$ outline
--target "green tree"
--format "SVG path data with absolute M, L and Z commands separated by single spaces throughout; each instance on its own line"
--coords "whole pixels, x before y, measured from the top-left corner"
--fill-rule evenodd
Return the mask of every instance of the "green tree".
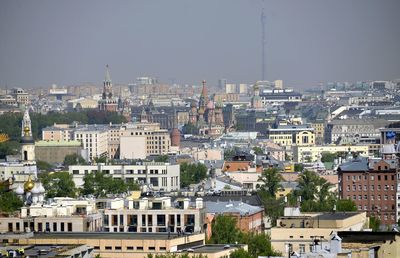
M 22 207 L 23 203 L 21 199 L 13 192 L 12 191 L 8 191 L 0 194 L 0 211 L 3 212 L 14 212 L 18 210 Z
M 64 159 L 64 166 L 79 165 L 85 165 L 86 163 L 85 159 L 82 156 L 75 153 L 67 155 L 66 155 Z
M 232 160 L 232 159 L 236 154 L 236 150 L 235 148 L 231 148 L 229 149 L 225 149 L 224 152 L 224 159 L 225 161 Z
M 258 146 L 254 146 L 256 147 L 253 147 L 253 151 L 254 151 L 256 155 L 260 155 L 264 154 L 264 152 L 262 148 Z
M 371 230 L 375 232 L 381 231 L 380 230 L 380 228 L 381 222 L 379 218 L 380 217 L 371 216 L 369 219 L 369 228 L 373 229 Z
M 321 178 L 316 172 L 305 170 L 299 177 L 297 181 L 299 182 L 298 188 L 294 193 L 297 197 L 300 196 L 302 201 L 301 206 L 301 210 L 304 212 L 311 212 L 332 211 L 335 204 L 337 200 L 337 195 L 329 190 L 334 186 L 325 179 Z
M 84 183 L 82 193 L 85 195 L 93 195 L 97 197 L 103 197 L 107 194 L 120 194 L 129 191 L 139 190 L 140 188 L 138 184 L 134 182 L 129 182 L 127 183 L 121 179 L 117 178 L 113 178 L 105 173 L 100 171 L 99 171 L 85 175 L 83 179 Z
M 248 245 L 248 253 L 249 253 L 251 257 L 268 256 L 277 256 L 281 255 L 280 253 L 275 251 L 271 245 L 270 236 L 262 232 L 257 234 L 256 234 L 252 232 L 248 233 L 244 233 L 240 242 Z
M 180 177 L 181 187 L 186 187 L 190 185 L 191 184 L 196 184 L 207 177 L 207 173 L 208 169 L 207 168 L 204 164 L 198 163 L 184 163 L 180 165 Z
M 165 163 L 169 161 L 169 156 L 167 155 L 161 155 L 157 156 L 154 160 L 156 162 L 161 162 Z
M 336 203 L 336 210 L 339 211 L 343 212 L 348 211 L 357 211 L 357 208 L 355 202 L 349 199 L 344 199 L 342 200 L 338 200 Z
M 238 241 L 239 241 L 240 235 L 240 231 L 239 230 L 236 226 L 237 222 L 235 218 L 233 217 L 228 216 L 224 215 L 218 215 L 215 219 L 212 226 L 212 235 L 210 241 L 210 243 L 215 244 L 233 244 Z
M 37 168 L 41 171 L 45 171 L 50 172 L 52 169 L 52 165 L 51 165 L 48 163 L 44 161 L 38 160 L 36 162 Z
M 337 156 L 336 154 L 328 152 L 322 152 L 321 157 L 321 162 L 325 163 L 326 162 L 334 162 L 334 160 Z
M 242 248 L 240 248 L 236 250 L 231 253 L 229 257 L 232 258 L 253 258 L 253 256 L 247 251 Z
M 296 163 L 295 165 L 294 163 L 294 171 L 297 172 L 302 172 L 304 169 L 304 165 L 300 163 Z
M 275 168 L 267 168 L 269 169 L 264 169 L 263 173 L 259 179 L 259 181 L 263 182 L 263 184 L 260 189 L 266 192 L 269 196 L 273 196 L 273 198 L 278 190 L 278 189 L 282 187 L 280 183 L 283 179 L 281 175 L 277 169 Z
M 107 163 L 107 157 L 106 156 L 102 156 L 100 157 L 95 157 L 94 159 L 95 163 Z
M 43 185 L 46 190 L 46 198 L 63 197 L 76 197 L 77 190 L 71 174 L 68 172 L 46 172 L 39 174 L 39 178 Z
M 20 150 L 20 146 L 19 142 L 15 141 L 8 141 L 0 143 L 0 159 L 5 159 L 7 155 L 15 155 L 19 154 Z
M 198 128 L 194 125 L 192 123 L 188 123 L 184 125 L 182 129 L 183 134 L 196 134 L 194 135 L 198 134 Z
M 268 194 L 264 191 L 259 191 L 258 194 L 262 202 L 264 207 L 265 213 L 271 220 L 272 227 L 276 225 L 276 222 L 279 217 L 283 216 L 284 212 L 284 207 L 285 203 L 283 198 L 280 198 L 276 199 L 275 196 L 272 196 Z

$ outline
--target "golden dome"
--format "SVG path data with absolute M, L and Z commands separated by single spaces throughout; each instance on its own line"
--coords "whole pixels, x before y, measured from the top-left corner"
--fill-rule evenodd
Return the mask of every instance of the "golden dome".
M 34 188 L 35 184 L 32 180 L 30 175 L 28 179 L 24 184 L 24 190 L 27 192 L 31 191 Z

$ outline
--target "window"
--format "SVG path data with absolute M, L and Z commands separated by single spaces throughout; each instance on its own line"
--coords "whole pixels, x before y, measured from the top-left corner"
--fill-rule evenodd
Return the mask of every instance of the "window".
M 374 180 L 374 176 L 372 175 L 370 178 L 371 182 L 372 181 Z
M 150 252 L 151 251 L 155 251 L 155 247 L 153 246 L 151 247 L 149 247 Z
M 132 246 L 127 246 L 127 250 L 134 250 L 134 247 Z
M 121 246 L 115 246 L 115 250 L 122 250 Z
M 138 246 L 137 249 L 139 251 L 143 251 L 143 246 Z
M 72 232 L 72 223 L 68 223 L 68 232 Z
M 300 254 L 305 253 L 305 244 L 300 244 L 299 247 Z
M 378 176 L 378 181 L 382 180 L 381 179 L 381 176 L 379 174 Z M 380 166 L 379 169 L 380 171 Z
M 112 250 L 112 247 L 110 246 L 105 246 L 105 249 L 108 250 Z

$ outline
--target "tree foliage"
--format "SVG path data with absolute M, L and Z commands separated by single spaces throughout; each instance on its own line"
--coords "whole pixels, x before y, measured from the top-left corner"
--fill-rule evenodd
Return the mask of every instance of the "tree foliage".
M 46 190 L 46 198 L 63 197 L 76 197 L 77 193 L 77 190 L 71 174 L 68 172 L 45 172 L 39 174 L 39 178 L 43 185 Z
M 238 250 L 234 252 L 233 257 L 251 257 L 255 258 L 261 256 L 275 256 L 280 255 L 272 247 L 269 235 L 262 233 L 258 233 L 258 234 L 250 232 L 251 233 L 241 232 L 237 227 L 237 220 L 233 217 L 222 215 L 218 215 L 215 220 L 212 227 L 212 236 L 209 242 L 213 244 L 248 244 L 248 251 L 238 249 Z
M 75 153 L 67 155 L 66 155 L 63 162 L 64 166 L 79 165 L 85 165 L 86 163 L 85 159 L 82 156 Z
M 208 169 L 207 168 L 204 164 L 198 163 L 184 163 L 180 165 L 180 181 L 181 187 L 186 187 L 190 185 L 191 184 L 196 184 L 207 177 L 207 173 Z
M 338 156 L 334 153 L 326 152 L 322 152 L 321 157 L 321 162 L 325 163 L 326 162 L 334 162 L 334 159 Z
M 294 163 L 294 171 L 297 172 L 302 172 L 304 169 L 304 165 L 300 163 L 296 163 L 295 165 Z
M 79 112 L 72 112 L 64 113 L 54 112 L 50 112 L 44 115 L 39 113 L 31 113 L 32 132 L 34 139 L 40 139 L 42 128 L 53 125 L 55 123 L 60 124 L 65 123 L 69 124 L 75 121 L 84 124 L 100 124 L 117 123 L 121 123 L 126 122 L 126 118 L 116 112 L 107 112 L 99 111 L 95 109 L 87 110 Z M 0 131 L 9 135 L 9 137 L 13 140 L 19 141 L 21 134 L 21 122 L 23 117 L 23 113 L 7 113 L 0 115 L 0 121 L 3 121 L 0 124 Z
M 261 190 L 266 192 L 269 196 L 275 196 L 276 192 L 281 188 L 281 184 L 280 183 L 283 179 L 279 172 L 276 168 L 267 168 L 269 169 L 264 169 L 264 170 L 259 180 L 259 181 L 263 182 L 263 185 L 261 186 Z
M 165 163 L 169 161 L 169 156 L 167 155 L 161 155 L 157 156 L 154 160 L 156 162 L 161 162 Z
M 139 190 L 140 188 L 137 183 L 132 181 L 127 183 L 123 180 L 118 178 L 113 178 L 105 173 L 100 171 L 99 171 L 85 175 L 83 179 L 84 183 L 82 193 L 85 195 L 93 195 L 97 197 L 103 197 L 109 194 L 120 194 L 129 191 Z
M 342 200 L 338 200 L 336 203 L 336 210 L 339 211 L 343 212 L 348 211 L 357 211 L 357 207 L 355 202 L 350 199 L 344 199 Z
M 184 125 L 182 129 L 183 134 L 194 134 L 194 135 L 198 134 L 198 130 L 199 130 L 196 126 L 191 123 L 188 123 Z
M 253 150 L 256 155 L 260 155 L 264 154 L 264 152 L 262 148 L 258 146 L 254 146 L 256 147 L 253 147 Z
M 41 171 L 45 171 L 50 172 L 52 169 L 52 165 L 44 161 L 38 160 L 36 162 L 37 168 Z
M 15 141 L 8 141 L 0 143 L 0 159 L 5 159 L 7 155 L 15 155 L 19 154 L 20 150 L 20 146 L 19 142 Z
M 13 192 L 12 191 L 8 191 L 0 194 L 0 211 L 3 212 L 12 212 L 16 211 L 22 207 L 23 203 L 21 199 Z
M 381 222 L 379 218 L 380 217 L 371 216 L 369 219 L 369 228 L 370 228 L 375 232 L 380 231 L 380 228 Z
M 217 244 L 234 244 L 234 243 L 239 241 L 240 239 L 239 229 L 236 226 L 237 220 L 233 217 L 221 215 L 217 215 L 215 219 L 212 226 L 212 236 L 210 240 L 210 243 Z

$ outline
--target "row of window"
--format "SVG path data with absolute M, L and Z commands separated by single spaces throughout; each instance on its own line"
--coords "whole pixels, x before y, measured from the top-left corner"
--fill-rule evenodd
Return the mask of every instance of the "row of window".
M 368 191 L 368 186 L 366 185 L 365 184 L 362 188 L 362 185 L 358 185 L 358 188 L 357 185 L 352 185 L 352 187 L 351 188 L 348 184 L 346 188 L 348 192 L 349 191 L 352 189 L 352 191 L 357 191 L 357 187 L 358 189 L 358 191 Z M 395 186 L 394 185 L 388 186 L 390 185 L 386 185 L 384 186 L 383 187 L 384 191 L 388 191 L 389 189 L 391 190 L 395 190 Z M 373 191 L 375 190 L 375 186 L 374 185 L 370 185 L 370 190 Z M 381 185 L 377 185 L 377 190 L 380 191 L 382 187 Z
M 130 246 L 126 246 L 126 251 L 135 251 L 133 250 L 140 251 L 144 251 L 144 247 L 142 246 L 136 246 L 138 247 Z M 105 250 L 116 250 L 121 251 L 122 249 L 122 247 L 120 246 L 105 246 Z M 147 251 L 156 251 L 156 247 L 153 246 L 149 246 Z M 159 251 L 166 251 L 166 247 L 159 247 Z M 95 251 L 96 250 L 100 250 L 100 247 L 98 246 L 94 246 Z
M 366 180 L 368 179 L 367 175 L 361 176 L 362 175 L 355 176 L 357 175 L 353 175 L 352 177 L 349 174 L 347 177 L 348 182 L 349 181 L 351 180 L 356 181 Z M 395 175 L 388 175 L 377 175 L 377 179 L 378 181 L 383 180 L 387 181 L 390 178 L 390 180 L 395 180 Z M 375 179 L 375 175 L 371 175 L 370 178 L 371 181 L 374 181 Z M 386 167 L 385 169 L 387 169 Z
M 375 201 L 375 196 L 373 195 L 367 196 L 369 195 L 364 195 L 364 198 L 361 197 L 363 197 L 362 195 L 358 195 L 358 200 L 363 200 L 361 199 L 367 200 L 369 199 L 373 201 L 374 199 Z M 388 195 L 384 195 L 382 196 L 383 200 L 389 200 L 389 196 Z M 381 195 L 377 195 L 376 198 L 377 200 L 381 200 Z M 395 199 L 394 195 L 391 195 L 390 198 L 391 200 L 395 200 Z M 353 195 L 353 200 L 357 200 L 357 195 Z M 347 198 L 350 199 L 351 197 L 351 195 L 348 195 Z

